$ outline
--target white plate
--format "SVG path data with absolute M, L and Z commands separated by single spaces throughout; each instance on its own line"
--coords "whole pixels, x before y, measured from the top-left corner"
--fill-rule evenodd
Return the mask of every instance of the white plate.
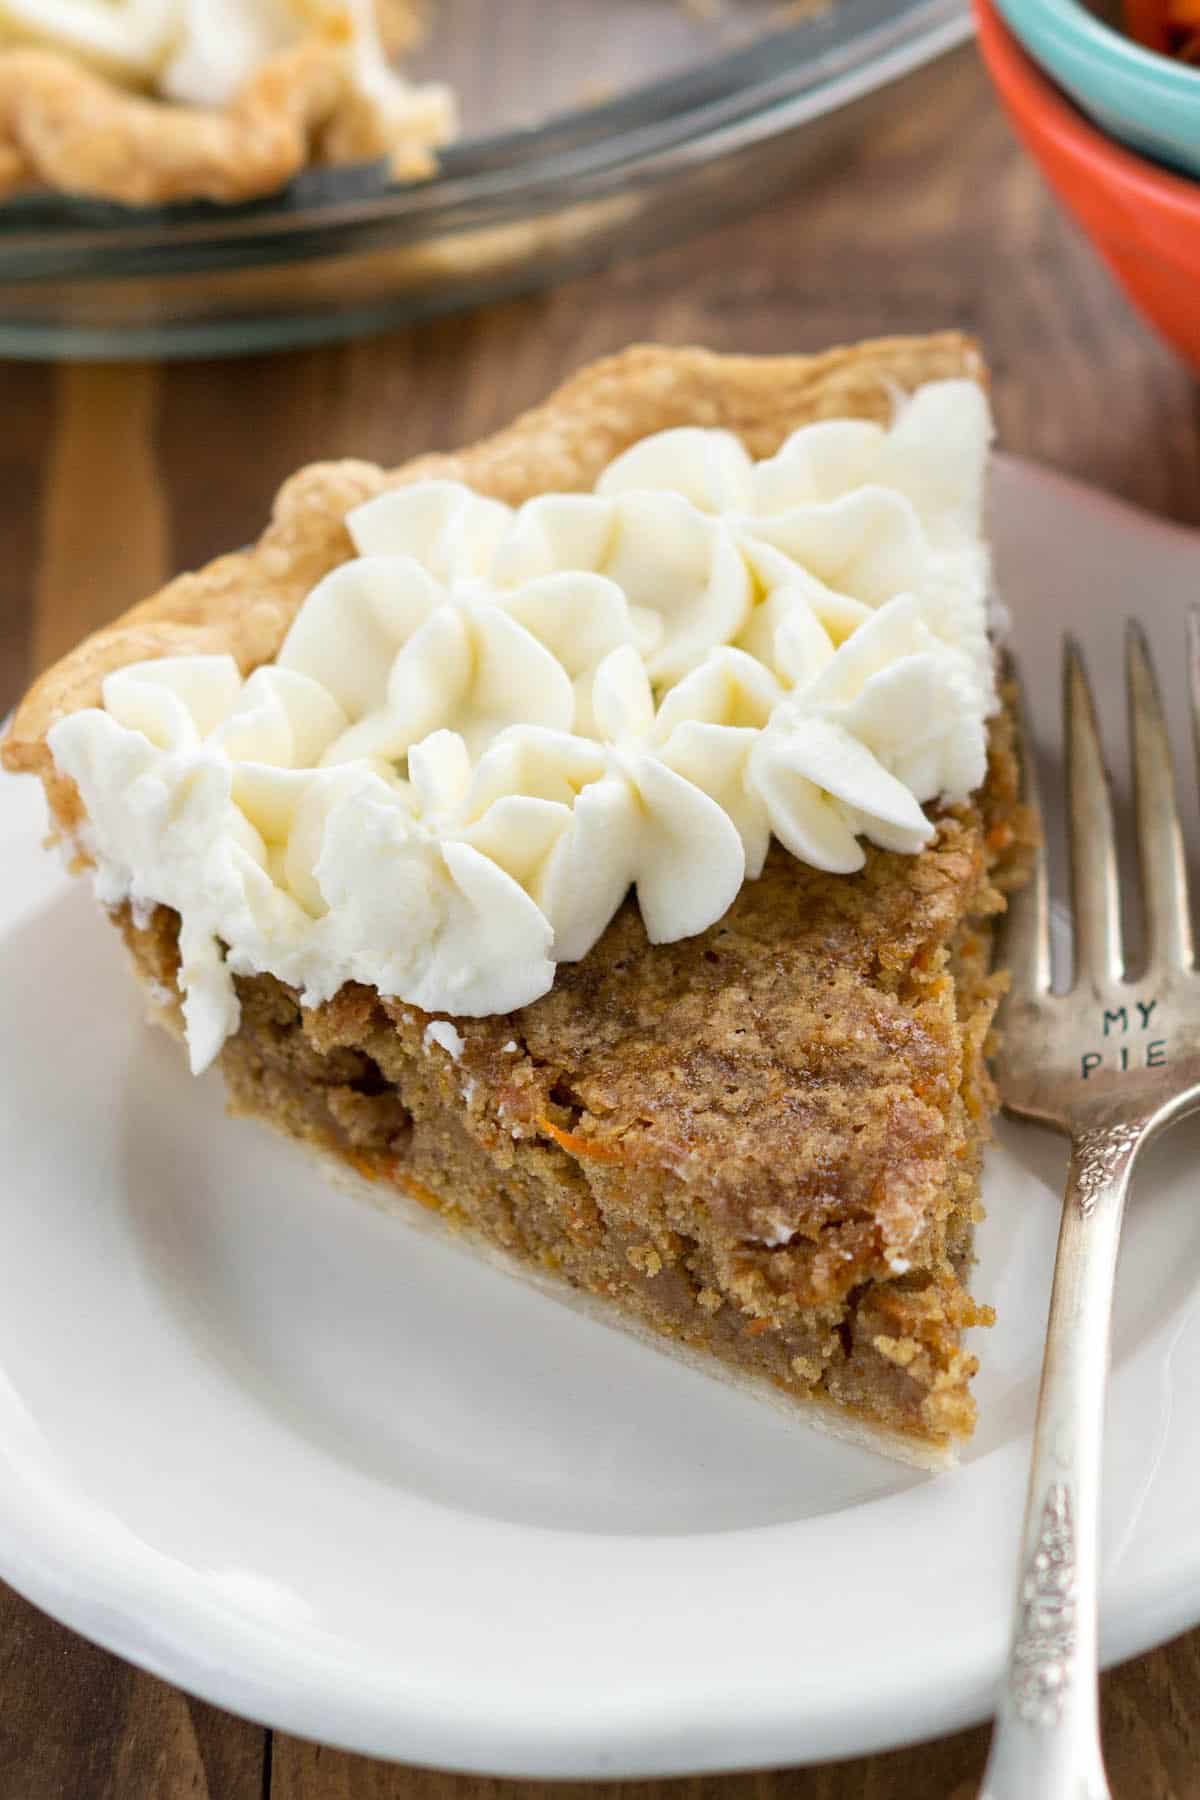
M 982 1339 L 981 1428 L 960 1473 L 928 1479 L 817 1435 L 478 1264 L 452 1243 L 355 1203 L 289 1146 L 252 1124 L 225 1122 L 218 1079 L 192 1083 L 174 1049 L 142 1027 L 114 935 L 38 844 L 41 803 L 30 783 L 0 788 L 0 1130 L 5 1147 L 0 1274 L 0 1574 L 60 1620 L 189 1690 L 288 1731 L 406 1760 L 523 1776 L 646 1775 L 787 1763 L 858 1752 L 946 1730 L 983 1715 L 1001 1662 L 1064 1154 L 1056 1138 L 1009 1126 L 989 1166 L 977 1293 L 996 1303 L 1000 1324 Z M 1200 1537 L 1195 1528 L 1200 1390 L 1200 1212 L 1193 1180 L 1200 1128 L 1183 1126 L 1146 1162 L 1129 1224 L 1118 1299 L 1108 1451 L 1104 1639 L 1108 1659 L 1129 1655 L 1200 1619 Z M 1118 618 L 1132 605 L 1147 616 L 1182 729 L 1182 614 L 1200 590 L 1199 542 L 1043 473 L 1006 463 L 995 483 L 1001 578 L 1050 743 L 1060 629 L 1072 623 L 1093 646 L 1105 717 L 1118 722 Z

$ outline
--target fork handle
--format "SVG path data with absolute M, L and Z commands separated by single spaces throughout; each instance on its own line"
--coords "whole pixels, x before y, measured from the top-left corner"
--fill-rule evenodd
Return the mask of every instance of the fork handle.
M 1073 1140 L 1054 1274 L 1022 1542 L 1010 1659 L 979 1800 L 1111 1800 L 1100 1745 L 1098 1690 L 1098 1589 L 1102 1443 L 1113 1289 L 1121 1223 L 1134 1160 L 1144 1136 L 1143 1126 L 1122 1122 L 1078 1131 Z

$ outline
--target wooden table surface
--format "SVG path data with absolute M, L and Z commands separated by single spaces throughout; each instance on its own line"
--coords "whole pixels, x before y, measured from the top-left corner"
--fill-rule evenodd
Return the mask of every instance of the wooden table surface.
M 1135 319 L 1010 139 L 970 50 L 898 89 L 885 115 L 848 157 L 809 176 L 791 197 L 719 231 L 542 296 L 344 348 L 229 363 L 44 368 L 0 363 L 0 713 L 32 672 L 166 577 L 256 534 L 278 483 L 305 460 L 347 454 L 392 464 L 424 448 L 455 446 L 497 426 L 580 363 L 640 338 L 762 352 L 813 348 L 866 335 L 958 325 L 979 334 L 990 353 L 1003 442 L 1169 517 L 1200 525 L 1200 388 Z M 76 1638 L 0 1587 L 0 1800 L 507 1800 L 516 1786 L 395 1768 L 269 1733 L 189 1698 Z M 1200 1800 L 1200 1631 L 1108 1675 L 1103 1686 L 1106 1739 L 1117 1800 Z M 987 1733 L 981 1728 L 933 1745 L 816 1770 L 621 1788 L 632 1799 L 703 1794 L 717 1800 L 966 1800 L 982 1767 Z M 541 1800 L 597 1789 L 538 1789 Z

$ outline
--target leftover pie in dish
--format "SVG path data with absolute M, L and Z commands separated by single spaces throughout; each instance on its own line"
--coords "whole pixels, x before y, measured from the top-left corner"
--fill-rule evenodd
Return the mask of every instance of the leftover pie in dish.
M 306 165 L 385 160 L 396 179 L 415 179 L 433 172 L 436 149 L 454 133 L 454 110 L 449 90 L 437 84 L 413 85 L 393 67 L 391 58 L 409 43 L 419 25 L 419 0 L 0 0 L 0 196 L 39 187 L 142 206 L 183 200 L 240 201 L 276 191 Z
M 987 1320 L 966 1287 L 993 1096 L 983 1058 L 996 995 L 991 930 L 1023 857 L 1012 727 L 994 679 L 982 506 L 991 423 L 979 354 L 950 333 L 801 357 L 757 359 L 641 347 L 582 372 L 546 404 L 476 447 L 388 472 L 357 462 L 310 467 L 286 485 L 260 543 L 182 578 L 83 644 L 33 687 L 3 748 L 6 766 L 42 777 L 56 828 L 120 927 L 158 1019 L 186 1038 L 193 1070 L 220 1064 L 234 1110 L 264 1117 L 554 1286 L 593 1297 L 603 1314 L 795 1404 L 814 1422 L 927 1467 L 947 1464 L 974 1423 L 966 1329 Z

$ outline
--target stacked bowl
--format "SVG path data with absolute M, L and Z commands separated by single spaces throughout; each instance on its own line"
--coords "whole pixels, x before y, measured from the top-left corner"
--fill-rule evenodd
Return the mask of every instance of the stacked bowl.
M 1021 139 L 1141 312 L 1178 351 L 1200 371 L 1200 67 L 1144 46 L 1119 27 L 1120 0 L 974 0 L 981 50 L 999 94 Z

